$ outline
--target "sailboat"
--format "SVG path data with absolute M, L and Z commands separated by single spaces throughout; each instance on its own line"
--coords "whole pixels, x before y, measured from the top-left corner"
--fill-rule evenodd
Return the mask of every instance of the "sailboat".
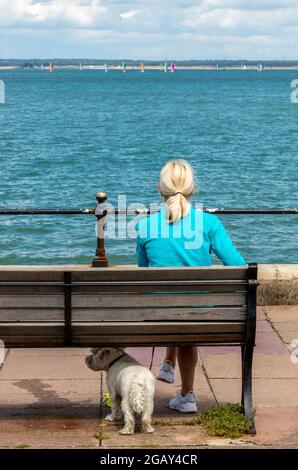
M 257 69 L 259 72 L 263 71 L 264 68 L 262 64 L 259 64 L 257 68 Z
M 140 72 L 143 73 L 144 73 L 144 66 L 143 62 L 140 66 Z
M 105 63 L 104 68 L 104 72 L 107 73 L 108 71 L 108 67 L 107 63 Z
M 126 71 L 126 65 L 124 61 L 123 61 L 122 66 L 122 70 L 124 74 Z
M 165 62 L 164 67 L 164 72 L 167 73 L 168 71 L 168 64 L 169 63 Z
M 53 72 L 55 67 L 53 63 L 50 63 L 49 68 L 49 72 Z
M 171 63 L 170 70 L 172 73 L 174 72 L 176 67 L 174 63 Z

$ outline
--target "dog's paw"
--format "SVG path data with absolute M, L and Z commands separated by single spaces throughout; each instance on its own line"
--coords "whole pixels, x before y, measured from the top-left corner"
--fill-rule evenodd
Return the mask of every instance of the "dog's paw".
M 124 435 L 130 435 L 134 434 L 134 430 L 131 428 L 126 427 L 122 428 L 119 432 L 119 434 Z
M 105 419 L 107 421 L 112 422 L 116 421 L 115 416 L 112 414 L 110 414 L 106 416 Z
M 150 425 L 143 425 L 142 428 L 142 432 L 145 433 L 151 433 L 155 432 L 155 429 Z

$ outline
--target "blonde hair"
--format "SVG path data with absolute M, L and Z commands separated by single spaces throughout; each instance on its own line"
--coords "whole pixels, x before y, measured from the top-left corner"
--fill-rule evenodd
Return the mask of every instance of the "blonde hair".
M 190 204 L 188 200 L 195 190 L 195 181 L 192 167 L 188 162 L 182 159 L 176 159 L 168 162 L 161 170 L 160 175 L 159 189 L 163 197 L 168 208 L 167 216 L 169 223 L 172 223 L 179 220 L 188 214 L 190 209 Z

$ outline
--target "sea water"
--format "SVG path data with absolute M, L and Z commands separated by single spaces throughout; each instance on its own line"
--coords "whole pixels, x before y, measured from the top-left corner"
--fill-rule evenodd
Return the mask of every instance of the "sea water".
M 52 74 L 45 70 L 0 71 L 0 78 L 5 84 L 5 104 L 0 104 L 0 208 L 86 208 L 95 206 L 95 192 L 107 191 L 109 203 L 118 206 L 118 195 L 126 195 L 127 203 L 146 204 L 160 201 L 156 186 L 161 168 L 170 158 L 185 157 L 193 166 L 197 175 L 198 193 L 193 200 L 207 207 L 251 208 L 297 207 L 297 153 L 298 105 L 291 102 L 291 82 L 298 77 L 298 71 L 208 70 L 177 70 L 173 73 L 154 71 L 103 72 L 94 70 L 55 70 Z M 90 263 L 96 246 L 95 216 L 0 216 L 0 264 Z M 297 215 L 280 216 L 260 215 L 221 215 L 221 219 L 236 245 L 247 260 L 262 263 L 297 263 Z M 135 263 L 135 240 L 123 238 L 106 242 L 108 258 L 113 263 Z

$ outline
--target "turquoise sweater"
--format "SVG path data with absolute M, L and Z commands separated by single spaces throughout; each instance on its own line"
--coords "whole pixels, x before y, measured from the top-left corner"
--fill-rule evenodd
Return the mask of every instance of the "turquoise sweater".
M 138 265 L 141 267 L 194 266 L 208 266 L 212 265 L 211 251 L 213 251 L 224 265 L 245 265 L 246 263 L 244 259 L 234 246 L 222 223 L 215 215 L 203 212 L 192 208 L 187 216 L 170 225 L 166 219 L 166 209 L 164 206 L 161 211 L 143 219 L 136 225 L 137 235 L 137 251 Z

